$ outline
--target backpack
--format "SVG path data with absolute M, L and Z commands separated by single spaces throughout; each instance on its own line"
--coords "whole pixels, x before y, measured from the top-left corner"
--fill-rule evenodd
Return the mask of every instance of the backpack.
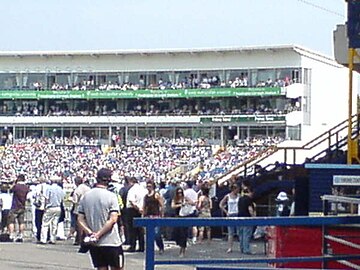
M 35 193 L 34 198 L 33 204 L 36 208 L 40 208 L 42 207 L 44 202 L 43 191 L 43 185 L 41 185 L 41 189 L 40 193 Z

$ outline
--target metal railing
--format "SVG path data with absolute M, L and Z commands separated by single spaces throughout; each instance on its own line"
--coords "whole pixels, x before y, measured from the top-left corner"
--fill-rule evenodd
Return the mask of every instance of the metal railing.
M 355 253 L 360 254 L 360 243 L 359 236 L 353 232 L 358 231 L 360 227 L 360 224 L 358 224 L 348 229 L 346 234 L 342 233 L 334 234 L 328 226 L 323 226 L 322 230 L 323 242 L 323 252 L 324 256 L 332 257 L 336 256 L 341 253 L 343 249 L 350 250 Z M 344 196 L 334 195 L 324 195 L 320 198 L 323 200 L 323 212 L 325 216 L 335 215 L 335 216 L 347 214 L 358 214 L 360 209 L 360 199 L 355 197 Z M 360 264 L 357 260 L 356 263 L 343 260 L 336 260 L 338 264 L 350 269 L 360 269 Z M 324 267 L 327 268 L 328 264 L 324 262 Z
M 158 218 L 154 219 L 148 218 L 135 218 L 135 226 L 141 226 L 146 228 L 146 255 L 145 270 L 154 270 L 156 265 L 191 265 L 198 266 L 200 270 L 202 265 L 215 265 L 231 264 L 235 265 L 244 264 L 274 263 L 295 262 L 312 262 L 317 261 L 324 262 L 328 261 L 360 259 L 360 254 L 356 255 L 348 255 L 320 256 L 296 257 L 270 258 L 266 257 L 262 258 L 221 259 L 212 259 L 208 260 L 204 259 L 186 260 L 155 260 L 155 251 L 154 247 L 155 231 L 155 227 L 181 227 L 204 226 L 216 227 L 225 226 L 295 226 L 299 225 L 304 226 L 326 226 L 333 225 L 360 224 L 360 216 L 350 216 L 303 217 L 265 217 L 243 218 Z

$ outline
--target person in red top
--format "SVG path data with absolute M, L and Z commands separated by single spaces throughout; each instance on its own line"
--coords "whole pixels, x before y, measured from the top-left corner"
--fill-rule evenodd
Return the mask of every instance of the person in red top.
M 11 240 L 18 242 L 23 242 L 23 233 L 25 229 L 25 222 L 24 218 L 25 214 L 25 207 L 27 195 L 29 191 L 29 187 L 25 183 L 25 177 L 23 174 L 19 174 L 15 183 L 15 185 L 11 189 L 12 194 L 13 192 L 13 196 L 12 205 L 9 213 L 8 224 L 8 228 Z M 18 229 L 19 229 L 17 237 L 15 239 L 15 223 L 16 219 L 18 223 Z

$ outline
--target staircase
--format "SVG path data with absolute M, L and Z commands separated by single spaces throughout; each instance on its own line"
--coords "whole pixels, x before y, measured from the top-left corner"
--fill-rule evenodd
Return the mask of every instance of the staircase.
M 277 165 L 286 166 L 291 166 L 303 164 L 305 162 L 313 162 L 319 160 L 326 161 L 326 158 L 330 158 L 347 150 L 348 120 L 343 121 L 315 138 L 304 144 L 296 145 L 300 142 L 286 141 L 276 146 L 272 146 L 259 153 L 252 158 L 237 166 L 225 174 L 220 176 L 217 180 L 219 184 L 227 181 L 234 176 L 246 176 L 256 174 L 258 168 L 268 171 L 275 169 Z M 352 132 L 352 143 L 358 147 L 359 127 L 359 114 L 357 114 L 352 116 L 351 122 Z M 357 155 L 353 160 L 358 163 L 359 159 Z

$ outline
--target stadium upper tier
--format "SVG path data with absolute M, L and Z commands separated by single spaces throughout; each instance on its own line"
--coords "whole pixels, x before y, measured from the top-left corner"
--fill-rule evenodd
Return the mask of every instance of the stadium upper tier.
M 0 52 L 0 126 L 0 135 L 6 136 L 10 130 L 16 139 L 28 136 L 45 136 L 55 130 L 62 136 L 84 135 L 96 137 L 109 143 L 112 136 L 117 131 L 123 139 L 142 133 L 155 136 L 166 133 L 175 138 L 179 134 L 187 136 L 207 136 L 224 144 L 229 140 L 257 135 L 285 134 L 286 138 L 301 140 L 312 138 L 347 118 L 349 100 L 346 94 L 348 89 L 348 69 L 337 63 L 334 59 L 296 45 L 275 46 L 152 50 L 131 50 L 59 52 Z M 353 92 L 353 113 L 355 113 L 356 91 Z M 262 115 L 281 115 L 281 123 L 275 118 Z M 101 125 L 96 121 L 99 116 L 108 118 L 102 120 Z M 243 121 L 243 116 L 252 116 L 251 121 Z M 356 76 L 353 85 L 357 85 Z

